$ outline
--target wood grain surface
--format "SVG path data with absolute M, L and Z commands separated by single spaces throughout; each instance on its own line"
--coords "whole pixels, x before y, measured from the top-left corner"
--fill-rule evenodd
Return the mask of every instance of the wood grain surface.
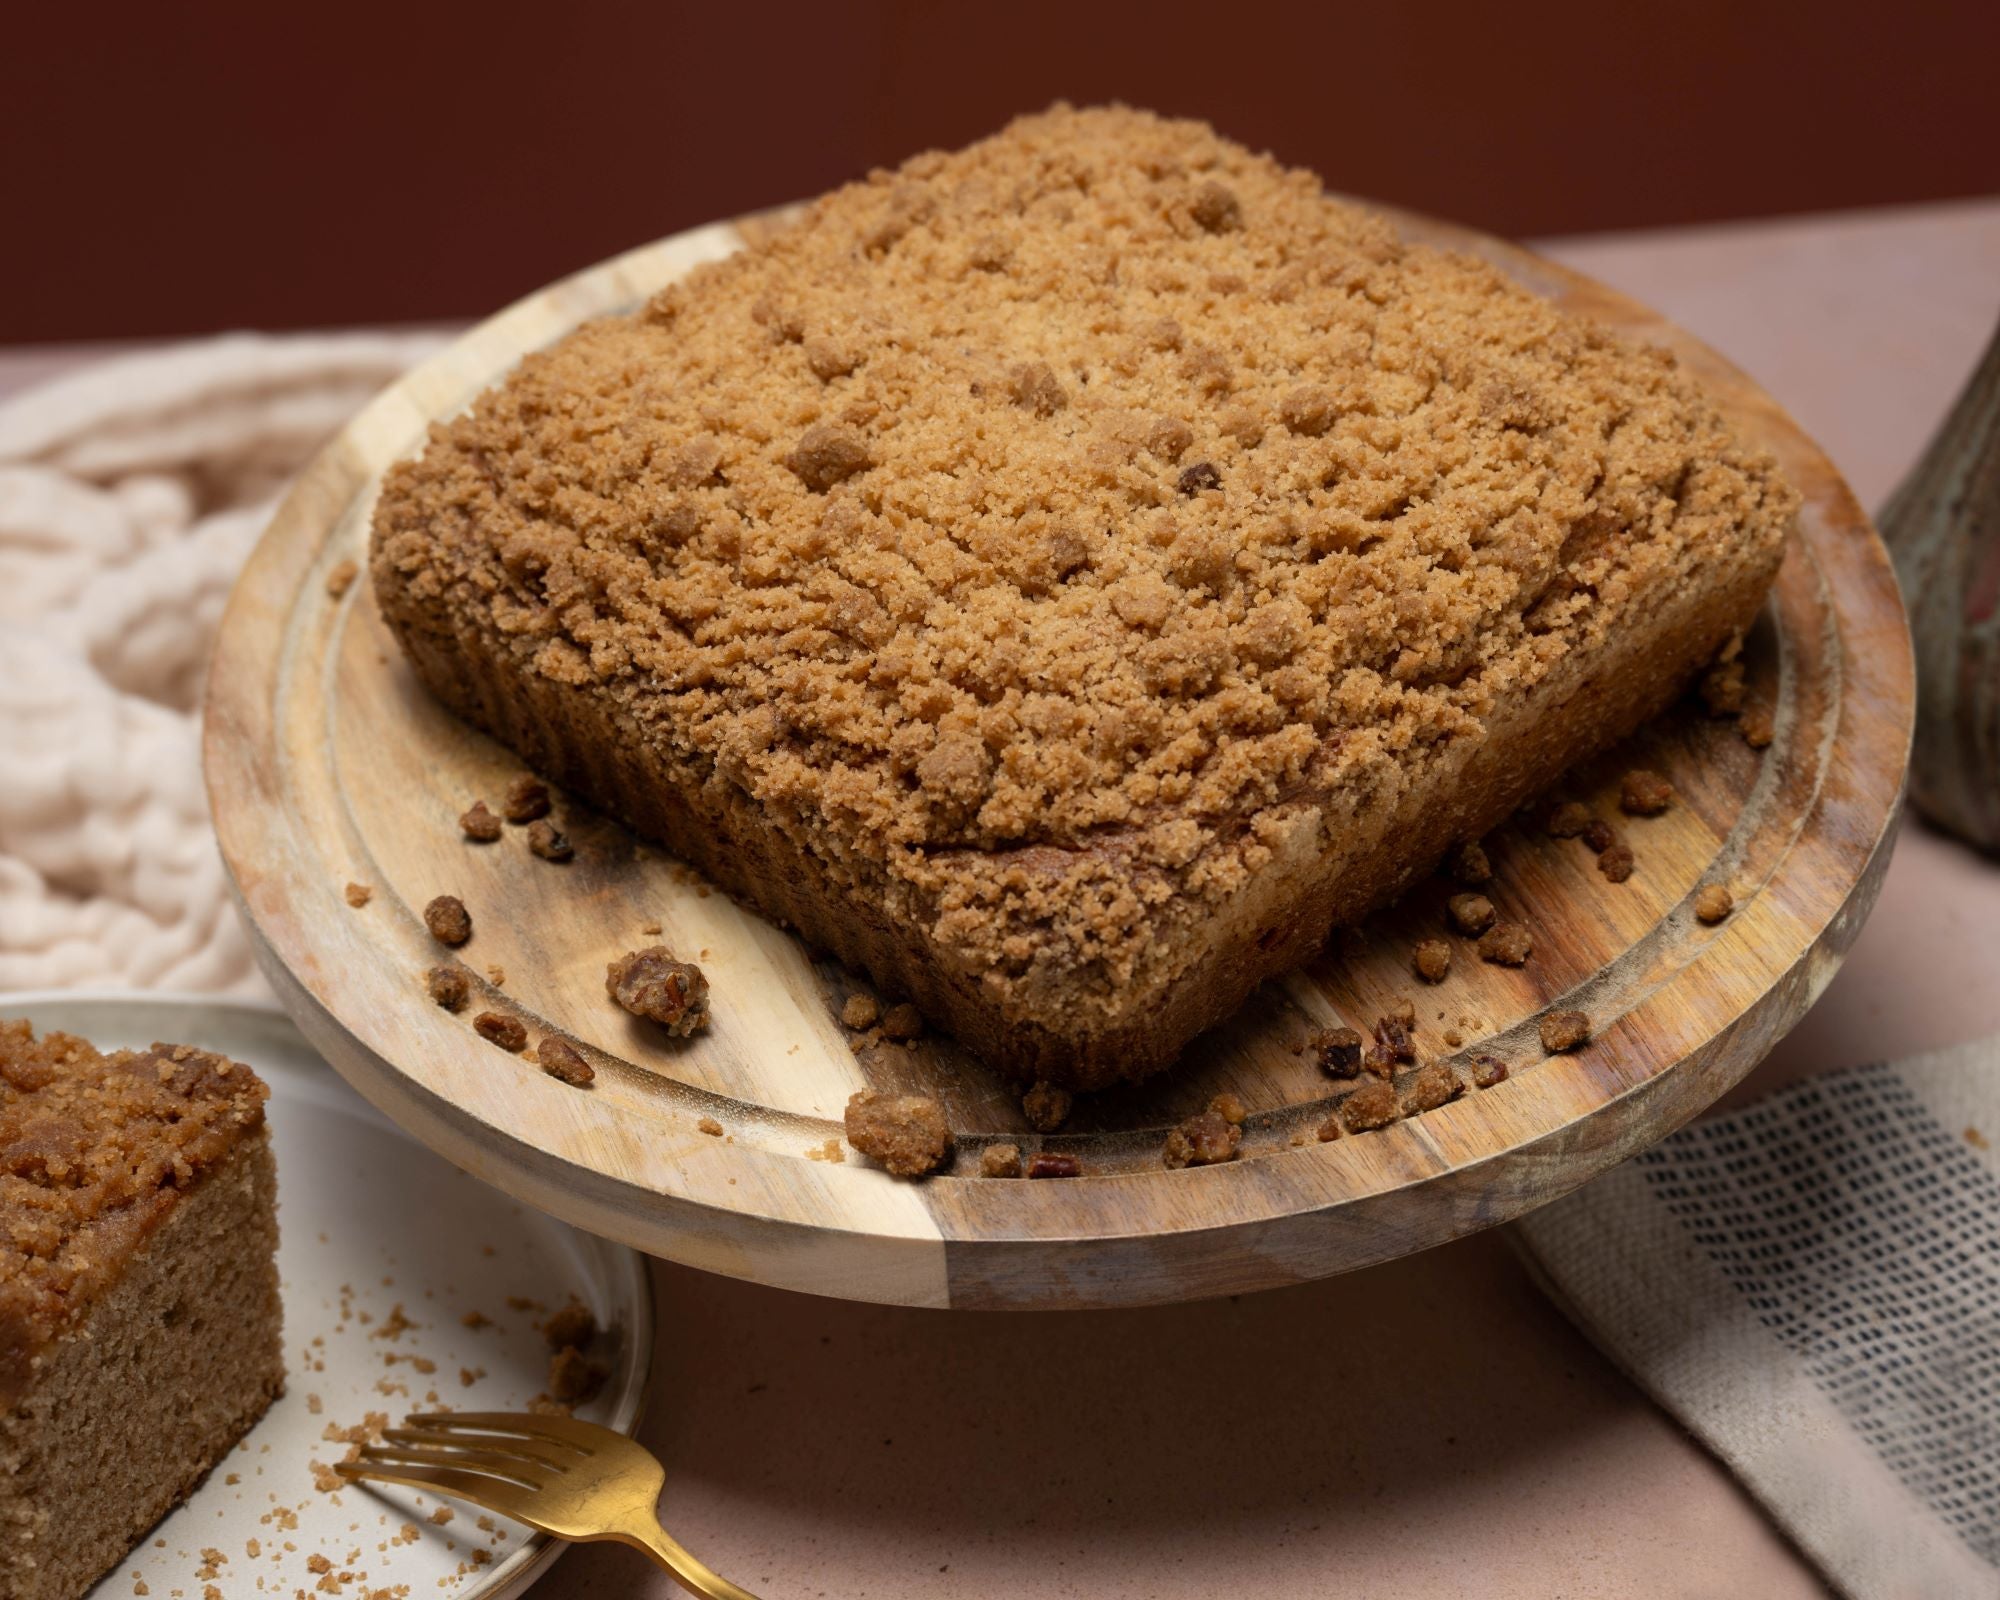
M 528 352 L 738 246 L 773 218 L 714 226 L 642 248 L 551 287 L 484 324 L 375 400 L 304 474 L 252 558 L 229 605 L 210 680 L 204 754 L 218 835 L 267 974 L 309 1038 L 374 1103 L 456 1163 L 545 1210 L 670 1259 L 791 1289 L 912 1305 L 1045 1308 L 1145 1303 L 1251 1290 L 1340 1272 L 1447 1240 L 1543 1204 L 1671 1131 L 1744 1076 L 1825 987 L 1874 899 L 1902 786 L 1914 710 L 1908 631 L 1886 554 L 1833 466 L 1767 396 L 1715 354 L 1629 300 L 1512 247 L 1422 218 L 1400 217 L 1408 234 L 1483 255 L 1565 306 L 1677 351 L 1748 433 L 1775 450 L 1806 502 L 1776 587 L 1748 648 L 1752 700 L 1775 713 L 1775 741 L 1761 752 L 1695 706 L 1676 710 L 1566 783 L 1636 851 L 1634 877 L 1608 884 L 1588 849 L 1517 820 L 1490 839 L 1499 912 L 1530 924 L 1536 950 L 1520 970 L 1482 964 L 1462 939 L 1443 984 L 1419 983 L 1409 965 L 1415 942 L 1443 933 L 1448 882 L 1429 881 L 1251 1001 L 1159 1081 L 1081 1101 L 1060 1134 L 1033 1135 L 1006 1086 L 938 1037 L 902 1046 L 842 1028 L 837 1013 L 860 982 L 611 823 L 557 797 L 577 858 L 564 866 L 533 858 L 517 828 L 490 846 L 465 843 L 454 819 L 476 797 L 495 805 L 519 762 L 442 711 L 413 680 L 361 581 L 334 595 L 328 577 L 362 555 L 379 474 Z M 1313 1029 L 1342 1021 L 1363 1030 L 1405 998 L 1416 1004 L 1422 1061 L 1502 1057 L 1506 1081 L 1385 1129 L 1322 1143 L 1313 1134 L 1350 1086 L 1326 1078 L 1298 1047 Z M 896 1181 L 838 1145 L 843 1104 L 862 1085 L 925 1090 L 944 1101 L 961 1143 L 956 1167 L 919 1185 Z M 714 1026 L 683 1042 L 627 1017 L 604 996 L 605 962 L 656 941 L 702 964 L 714 985 Z M 466 1019 L 489 1008 L 577 1041 L 598 1071 L 594 1088 L 573 1090 L 478 1038 Z M 1241 1160 L 1171 1172 L 1159 1160 L 1167 1129 L 1227 1088 L 1251 1108 Z M 476 979 L 474 1003 L 456 1017 L 425 998 L 423 972 L 445 954 L 423 929 L 421 907 L 440 892 L 464 899 L 476 931 L 458 955 Z M 1000 1140 L 1076 1154 L 1086 1176 L 1052 1182 L 979 1178 L 979 1149 Z M 1664 817 L 1629 820 L 1615 806 L 1620 775 L 1637 764 L 1666 773 L 1680 797 Z M 1545 1056 L 1536 1019 L 1556 1007 L 1587 1011 L 1596 1038 L 1576 1055 Z M 1713 928 L 1691 914 L 1697 888 L 1729 885 L 1738 910 Z M 349 881 L 373 889 L 366 907 L 346 904 Z

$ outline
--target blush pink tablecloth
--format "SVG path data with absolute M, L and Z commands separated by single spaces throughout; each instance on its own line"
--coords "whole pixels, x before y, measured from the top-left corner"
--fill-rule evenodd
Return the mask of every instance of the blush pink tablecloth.
M 1827 1592 L 1726 1474 L 1577 1335 L 1531 1287 L 1498 1233 L 1298 1290 L 1165 1310 L 1035 1317 L 911 1312 L 811 1300 L 659 1265 L 662 1329 L 649 1441 L 668 1461 L 667 1526 L 721 1571 L 776 1597 L 1359 1595 L 1385 1600 L 1438 1596 L 1789 1600 Z M 1842 465 L 1866 505 L 1877 505 L 1929 435 L 2000 314 L 2000 200 L 1947 207 L 1552 243 L 1549 254 L 1631 292 L 1711 341 L 1761 380 Z M 1812 1071 L 2000 1032 L 1991 950 L 2000 934 L 2000 869 L 1914 825 L 1900 839 L 1880 905 L 1840 978 L 1738 1098 Z M 571 1553 L 535 1588 L 538 1600 L 679 1593 L 623 1550 L 589 1546 Z M 0 352 L 0 394 L 76 362 L 82 351 Z

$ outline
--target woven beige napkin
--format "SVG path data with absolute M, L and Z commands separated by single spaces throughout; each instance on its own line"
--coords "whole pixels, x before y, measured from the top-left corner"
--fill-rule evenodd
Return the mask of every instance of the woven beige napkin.
M 1552 1298 L 1609 1356 L 1716 1454 L 1839 1591 L 1858 1600 L 1952 1600 L 2000 1595 L 2000 1150 L 2000 1040 L 1987 1040 L 1893 1064 L 1859 1067 L 1798 1082 L 1737 1112 L 1697 1123 L 1518 1225 L 1515 1233 Z
M 207 818 L 198 749 L 198 706 L 203 671 L 229 586 L 288 480 L 358 407 L 439 342 L 426 334 L 298 338 L 232 336 L 101 363 L 0 404 L 0 990 L 89 985 L 254 993 L 262 987 L 229 899 Z

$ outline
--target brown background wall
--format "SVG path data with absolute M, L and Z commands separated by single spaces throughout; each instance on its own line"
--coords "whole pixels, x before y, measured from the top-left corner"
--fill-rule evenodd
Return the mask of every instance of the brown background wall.
M 1285 5 L 1171 0 L 1130 8 L 1029 0 L 974 5 L 875 0 L 850 5 L 646 4 L 633 0 L 548 0 L 517 6 L 350 0 L 335 10 L 240 0 L 107 6 L 47 0 L 9 8 L 0 78 L 0 342 L 457 317 L 479 313 L 611 251 L 699 222 L 804 196 L 926 146 L 958 144 L 1055 98 L 1124 100 L 1208 118 L 1235 137 L 1321 171 L 1332 184 L 1519 235 L 1675 223 L 2000 191 L 1999 5 L 1797 4 L 1575 0 Z

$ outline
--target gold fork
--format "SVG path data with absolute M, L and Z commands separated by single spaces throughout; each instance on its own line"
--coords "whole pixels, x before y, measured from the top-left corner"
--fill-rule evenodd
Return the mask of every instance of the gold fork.
M 569 1541 L 614 1540 L 647 1553 L 685 1589 L 712 1600 L 756 1600 L 755 1596 L 711 1571 L 663 1531 L 655 1510 L 666 1477 L 660 1461 L 636 1441 L 605 1427 L 564 1417 L 533 1414 L 459 1412 L 411 1414 L 403 1427 L 385 1429 L 382 1444 L 366 1446 L 356 1461 L 337 1464 L 335 1470 L 349 1480 L 398 1484 L 454 1496 Z

